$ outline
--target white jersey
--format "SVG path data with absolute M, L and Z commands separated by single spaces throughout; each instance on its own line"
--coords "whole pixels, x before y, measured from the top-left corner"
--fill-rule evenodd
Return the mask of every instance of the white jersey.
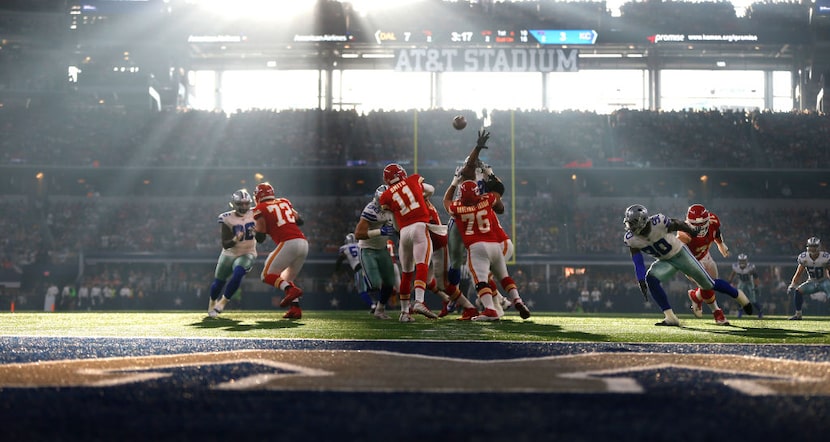
M 373 200 L 366 205 L 361 214 L 361 218 L 366 219 L 369 225 L 369 230 L 377 229 L 384 225 L 391 225 L 393 217 L 392 213 L 386 210 L 381 209 L 379 203 Z M 359 240 L 358 244 L 360 248 L 367 248 L 379 250 L 386 250 L 387 242 L 387 237 L 381 235 L 373 238 Z
M 478 186 L 479 195 L 483 195 L 487 192 L 486 187 L 486 182 L 488 181 L 488 177 L 486 177 L 482 168 L 476 167 L 475 170 L 475 180 Z M 460 198 L 460 184 L 456 189 L 453 199 L 456 199 Z M 458 174 L 463 166 L 463 165 L 456 168 L 456 174 Z
M 732 263 L 732 270 L 738 278 L 741 283 L 754 285 L 754 279 L 757 274 L 756 268 L 754 264 L 748 263 L 742 268 L 739 263 Z
M 626 246 L 639 249 L 643 252 L 657 259 L 661 260 L 671 258 L 682 250 L 685 245 L 674 233 L 668 231 L 668 226 L 670 222 L 669 218 L 662 214 L 656 214 L 649 217 L 649 221 L 651 228 L 647 236 L 643 236 L 626 230 L 624 241 Z
M 360 261 L 359 246 L 358 244 L 353 243 L 351 244 L 345 244 L 339 247 L 339 253 L 345 256 L 349 263 L 349 264 L 353 271 L 357 269 L 358 265 L 360 265 Z
M 239 232 L 244 232 L 243 238 L 232 247 L 228 249 L 223 249 L 222 253 L 223 255 L 236 257 L 248 254 L 252 254 L 256 256 L 255 223 L 253 212 L 250 210 L 241 216 L 234 211 L 230 211 L 220 214 L 217 219 L 217 223 L 227 225 L 235 235 Z
M 808 276 L 808 280 L 815 280 L 825 278 L 825 268 L 830 266 L 830 253 L 823 251 L 818 254 L 817 258 L 813 259 L 806 250 L 800 254 L 797 259 L 798 264 L 804 267 Z

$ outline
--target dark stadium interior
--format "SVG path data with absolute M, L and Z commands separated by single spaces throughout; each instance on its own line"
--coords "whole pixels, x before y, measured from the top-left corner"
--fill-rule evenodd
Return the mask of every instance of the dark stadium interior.
M 476 112 L 468 109 L 380 110 L 361 112 L 335 109 L 327 96 L 322 110 L 245 110 L 232 115 L 189 109 L 181 98 L 184 71 L 208 68 L 217 70 L 259 65 L 263 60 L 278 57 L 282 69 L 328 69 L 334 59 L 341 69 L 391 69 L 390 58 L 341 57 L 345 53 L 388 54 L 416 43 L 397 40 L 402 29 L 432 26 L 431 44 L 449 48 L 483 47 L 482 35 L 455 35 L 456 24 L 533 29 L 592 29 L 598 32 L 597 43 L 581 51 L 596 54 L 639 54 L 635 57 L 580 59 L 580 69 L 702 69 L 719 60 L 748 69 L 783 69 L 792 72 L 795 88 L 792 111 L 694 109 L 666 112 L 659 109 L 621 109 L 606 115 L 588 111 L 492 110 L 492 147 L 482 155 L 509 184 L 509 213 L 503 223 L 515 240 L 522 289 L 531 293 L 538 309 L 575 309 L 573 287 L 607 287 L 610 309 L 642 310 L 622 240 L 621 210 L 635 201 L 679 218 L 690 203 L 705 202 L 721 217 L 730 247 L 750 255 L 762 270 L 763 286 L 780 311 L 788 309 L 783 290 L 807 236 L 828 236 L 828 121 L 823 111 L 824 72 L 830 70 L 827 11 L 810 2 L 756 2 L 739 17 L 729 2 L 628 2 L 614 15 L 604 2 L 470 2 L 416 1 L 361 14 L 349 2 L 321 1 L 291 17 L 291 26 L 266 26 L 246 18 L 224 23 L 186 1 L 40 1 L 5 1 L 0 8 L 0 181 L 0 204 L 3 208 L 3 284 L 7 299 L 18 298 L 18 308 L 38 309 L 46 284 L 131 284 L 151 294 L 202 290 L 210 282 L 218 241 L 214 216 L 226 208 L 228 195 L 238 187 L 254 187 L 258 176 L 269 179 L 306 215 L 311 251 L 303 276 L 318 298 L 315 308 L 331 308 L 332 293 L 351 291 L 349 274 L 334 271 L 337 249 L 356 222 L 356 213 L 375 190 L 382 166 L 392 160 L 408 164 L 441 190 L 475 136 L 449 138 L 441 134 L 454 114 L 463 113 L 475 122 Z M 754 36 L 754 41 L 653 44 L 647 36 L 707 34 L 716 29 L 721 35 Z M 188 43 L 187 34 L 228 35 L 246 29 L 246 45 Z M 108 62 L 127 49 L 140 73 L 127 78 L 113 73 Z M 347 41 L 292 42 L 296 34 L 347 36 Z M 76 82 L 67 81 L 65 67 L 91 57 Z M 161 295 L 157 308 L 188 307 Z M 371 34 L 372 25 L 391 30 L 385 37 Z M 265 289 L 253 279 L 243 289 L 255 292 Z M 418 161 L 412 159 L 417 119 Z M 264 295 L 250 306 L 269 306 Z M 148 85 L 160 93 L 156 99 L 147 96 Z M 113 302 L 109 308 L 140 306 Z M 351 298 L 339 307 L 361 305 Z M 585 269 L 566 278 L 570 268 Z M 718 259 L 726 271 L 731 260 Z

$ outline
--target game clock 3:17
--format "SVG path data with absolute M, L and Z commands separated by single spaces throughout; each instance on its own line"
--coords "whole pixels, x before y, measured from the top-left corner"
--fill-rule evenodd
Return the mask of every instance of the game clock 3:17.
M 462 31 L 458 32 L 454 31 L 450 33 L 450 38 L 451 42 L 458 43 L 467 43 L 472 42 L 474 33 L 473 31 Z

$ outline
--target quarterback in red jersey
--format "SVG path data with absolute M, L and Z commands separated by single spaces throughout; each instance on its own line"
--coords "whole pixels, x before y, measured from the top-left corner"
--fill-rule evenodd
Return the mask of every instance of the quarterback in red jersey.
M 378 198 L 381 207 L 392 212 L 400 235 L 399 246 L 399 256 L 402 272 L 399 296 L 401 303 L 401 311 L 400 322 L 414 322 L 409 312 L 412 286 L 414 285 L 415 302 L 411 304 L 412 310 L 431 319 L 439 317 L 424 304 L 424 297 L 429 271 L 428 269 L 432 252 L 432 243 L 429 233 L 430 215 L 426 199 L 434 193 L 434 187 L 423 182 L 424 178 L 417 174 L 408 176 L 405 170 L 397 163 L 391 163 L 385 167 L 383 173 L 385 184 L 390 187 Z
M 687 209 L 686 223 L 698 229 L 698 233 L 695 237 L 679 230 L 677 235 L 680 240 L 687 245 L 694 257 L 698 260 L 709 275 L 714 279 L 718 278 L 718 268 L 710 252 L 711 243 L 715 243 L 724 258 L 729 257 L 729 250 L 723 239 L 720 220 L 714 213 L 710 212 L 701 204 L 693 204 Z M 688 292 L 689 297 L 692 302 L 691 308 L 695 317 L 702 317 L 702 302 L 708 304 L 712 311 L 717 324 L 724 325 L 730 324 L 725 317 L 714 296 L 714 292 L 704 292 L 698 287 Z M 749 305 L 749 301 L 745 294 L 739 291 L 737 301 L 743 306 Z
M 491 272 L 507 292 L 509 298 L 523 319 L 529 318 L 530 313 L 520 297 L 515 283 L 508 273 L 505 257 L 506 233 L 500 226 L 496 213 L 504 208 L 500 195 L 495 192 L 489 192 L 479 196 L 478 185 L 475 181 L 468 180 L 460 183 L 460 194 L 458 200 L 452 200 L 461 177 L 456 177 L 445 193 L 443 203 L 445 208 L 454 219 L 467 249 L 469 265 L 478 296 L 484 308 L 481 314 L 471 319 L 478 321 L 491 321 L 500 319 L 495 307 L 493 290 L 488 283 L 488 276 Z
M 276 197 L 273 187 L 268 183 L 261 183 L 256 187 L 255 194 L 256 205 L 253 211 L 256 232 L 268 234 L 277 246 L 267 257 L 261 277 L 262 282 L 286 292 L 280 304 L 281 307 L 290 307 L 287 313 L 282 317 L 292 319 L 301 319 L 302 311 L 299 305 L 299 299 L 302 295 L 303 291 L 293 283 L 304 264 L 308 253 L 308 243 L 306 238 L 299 228 L 304 222 L 288 199 Z

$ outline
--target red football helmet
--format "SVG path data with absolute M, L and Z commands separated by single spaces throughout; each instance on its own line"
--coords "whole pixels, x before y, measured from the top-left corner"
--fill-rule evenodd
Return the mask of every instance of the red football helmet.
M 463 205 L 469 206 L 476 204 L 479 200 L 479 192 L 478 183 L 472 180 L 468 180 L 461 183 L 460 188 L 460 199 Z
M 391 185 L 397 182 L 406 178 L 407 174 L 405 170 L 397 163 L 390 163 L 384 168 L 383 173 L 384 180 L 387 185 Z
M 695 227 L 699 227 L 701 229 L 699 235 L 705 235 L 708 230 L 710 218 L 710 214 L 704 206 L 700 204 L 693 204 L 688 208 L 686 220 L 689 224 Z
M 275 192 L 273 186 L 266 182 L 264 182 L 257 185 L 254 194 L 255 199 L 257 203 L 267 199 L 271 199 L 275 198 Z

